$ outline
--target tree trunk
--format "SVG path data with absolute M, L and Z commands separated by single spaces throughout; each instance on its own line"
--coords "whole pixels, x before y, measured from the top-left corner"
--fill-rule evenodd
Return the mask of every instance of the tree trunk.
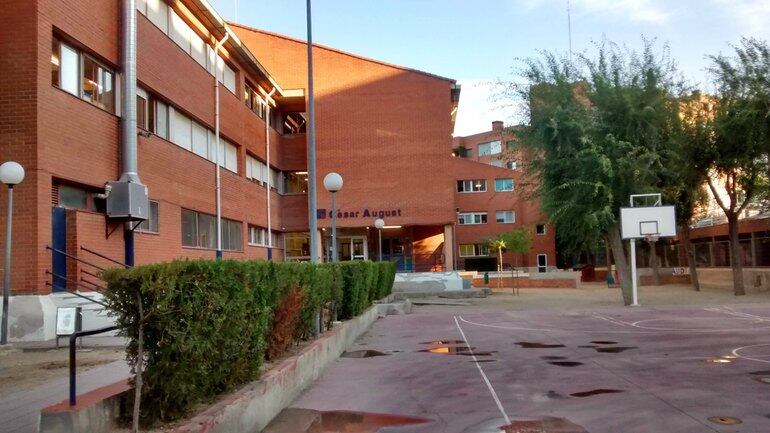
M 648 243 L 650 250 L 649 262 L 652 269 L 653 285 L 658 286 L 660 285 L 660 262 L 659 257 L 656 250 L 656 241 L 652 241 Z
M 143 349 L 143 327 L 144 315 L 141 294 L 137 292 L 137 296 L 139 316 L 138 334 L 137 343 L 137 361 L 135 367 L 135 391 L 132 424 L 132 433 L 139 433 L 140 429 L 139 425 L 140 417 L 140 411 L 141 395 L 143 383 L 142 374 L 143 376 L 143 362 L 144 358 Z
M 502 272 L 503 264 L 502 259 L 503 261 L 502 254 L 502 248 L 498 248 L 498 288 L 502 288 Z
M 743 267 L 741 250 L 738 232 L 738 214 L 733 214 L 728 216 L 728 222 L 730 249 L 730 260 L 733 273 L 734 289 L 735 296 L 741 296 L 745 295 L 745 290 L 743 276 Z
M 681 227 L 682 239 L 682 245 L 685 249 L 689 270 L 691 282 L 691 286 L 694 291 L 700 291 L 699 281 L 697 271 L 695 250 L 690 237 L 690 229 L 689 224 L 686 224 Z
M 633 301 L 632 296 L 632 283 L 630 265 L 623 245 L 623 241 L 621 237 L 619 224 L 615 223 L 608 230 L 607 235 L 610 241 L 611 250 L 613 255 L 620 279 L 621 289 L 625 306 L 631 305 Z

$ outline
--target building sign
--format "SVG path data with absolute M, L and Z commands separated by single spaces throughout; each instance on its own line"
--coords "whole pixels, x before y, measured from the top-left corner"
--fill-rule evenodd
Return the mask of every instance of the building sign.
M 340 210 L 337 211 L 337 219 L 353 219 L 357 218 L 368 219 L 375 218 L 398 217 L 402 216 L 401 209 L 378 210 L 366 208 L 356 211 Z M 331 218 L 331 212 L 326 209 L 317 209 L 317 219 L 324 219 Z

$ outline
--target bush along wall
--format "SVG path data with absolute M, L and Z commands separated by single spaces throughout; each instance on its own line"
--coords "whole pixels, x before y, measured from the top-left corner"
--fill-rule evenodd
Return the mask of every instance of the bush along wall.
M 209 401 L 219 394 L 258 378 L 260 368 L 266 357 L 277 358 L 297 339 L 311 337 L 317 310 L 325 306 L 336 304 L 341 321 L 360 315 L 375 300 L 390 295 L 395 275 L 395 264 L 358 261 L 316 265 L 308 263 L 222 260 L 218 261 L 187 260 L 122 269 L 107 270 L 103 276 L 108 283 L 106 297 L 123 335 L 129 339 L 126 359 L 136 369 L 139 328 L 139 298 L 143 314 L 143 342 L 144 358 L 142 379 L 141 414 L 143 423 L 150 424 L 158 420 L 169 421 L 185 415 L 194 405 Z

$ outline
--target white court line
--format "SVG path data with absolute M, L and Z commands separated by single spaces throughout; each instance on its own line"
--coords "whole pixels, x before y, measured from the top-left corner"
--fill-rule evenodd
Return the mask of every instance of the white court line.
M 666 318 L 654 319 L 648 319 L 628 324 L 639 330 L 611 330 L 577 329 L 531 328 L 523 327 L 494 325 L 475 322 L 464 319 L 462 316 L 458 316 L 459 320 L 472 325 L 500 329 L 522 331 L 553 332 L 572 332 L 585 333 L 608 334 L 659 334 L 662 332 L 667 332 L 681 334 L 713 334 L 729 332 L 731 333 L 763 331 L 770 329 L 770 325 L 766 327 L 746 328 L 714 329 L 710 330 L 671 328 L 660 328 L 641 326 L 640 323 L 655 320 L 666 320 Z M 714 318 L 705 318 L 709 320 Z
M 485 373 L 479 363 L 465 334 L 460 326 L 456 316 L 454 316 L 454 320 L 459 331 L 471 355 L 474 362 L 480 373 L 499 409 L 505 420 L 506 425 L 511 424 L 511 421 L 504 409 L 500 400 L 497 394 Z
M 624 327 L 631 326 L 631 324 L 626 322 L 620 321 L 620 320 L 609 317 L 604 316 L 597 313 L 593 313 L 593 317 L 604 320 L 619 326 Z
M 733 355 L 741 359 L 743 359 L 757 362 L 770 364 L 770 360 L 767 360 L 750 357 L 741 355 L 740 352 L 745 349 L 757 347 L 761 347 L 770 346 L 770 344 L 756 344 L 754 345 L 745 346 L 734 349 L 732 352 Z

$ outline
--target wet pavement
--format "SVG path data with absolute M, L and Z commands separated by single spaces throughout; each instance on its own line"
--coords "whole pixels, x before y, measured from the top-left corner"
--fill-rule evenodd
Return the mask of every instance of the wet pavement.
M 711 307 L 608 308 L 586 311 L 488 311 L 476 306 L 419 307 L 412 315 L 383 317 L 348 350 L 359 355 L 339 359 L 266 430 L 270 433 L 331 433 L 336 432 L 429 433 L 525 433 L 635 433 L 770 432 L 770 304 Z M 285 426 L 286 419 L 306 421 L 304 425 Z M 389 356 L 364 356 L 372 351 Z

